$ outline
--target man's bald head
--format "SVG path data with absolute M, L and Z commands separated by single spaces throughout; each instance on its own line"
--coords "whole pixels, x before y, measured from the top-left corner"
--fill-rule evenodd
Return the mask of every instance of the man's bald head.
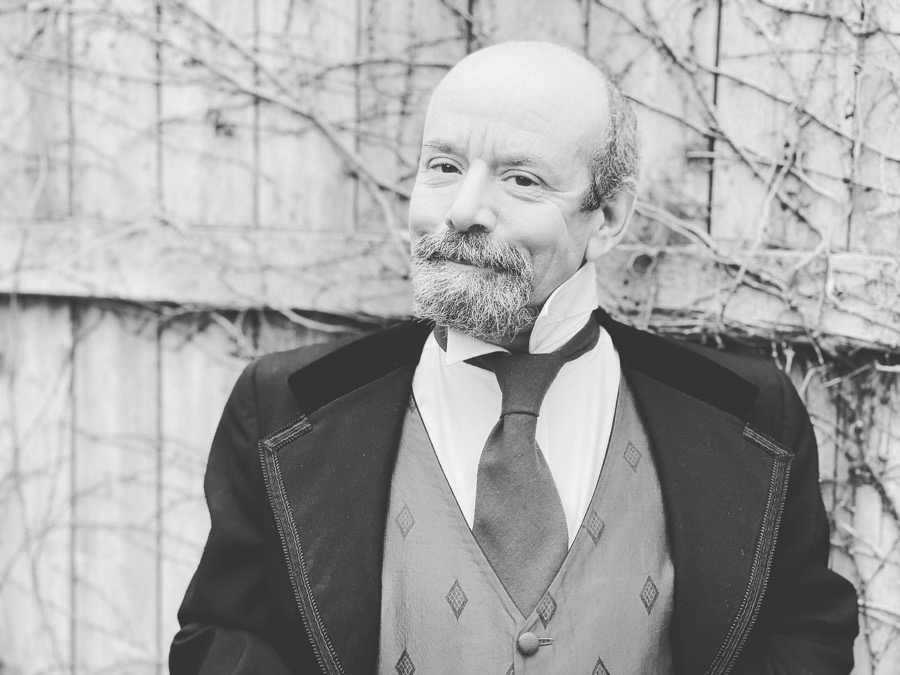
M 507 87 L 538 88 L 553 91 L 555 95 L 562 97 L 561 104 L 569 102 L 582 101 L 600 106 L 605 105 L 605 75 L 586 59 L 563 47 L 547 42 L 507 42 L 484 48 L 465 57 L 451 69 L 435 90 L 435 96 L 449 86 L 457 86 L 461 81 L 481 89 L 485 93 L 508 94 Z M 591 97 L 586 100 L 580 97 L 585 96 Z
M 485 48 L 467 56 L 451 69 L 433 92 L 428 112 L 445 104 L 447 98 L 469 97 L 472 105 L 483 107 L 486 115 L 491 114 L 491 106 L 513 107 L 527 98 L 543 98 L 547 115 L 566 114 L 571 131 L 584 135 L 580 156 L 587 162 L 590 175 L 590 187 L 583 199 L 583 210 L 590 211 L 601 207 L 624 190 L 633 194 L 636 190 L 638 166 L 637 126 L 633 111 L 615 83 L 593 63 L 566 48 L 547 42 L 507 42 Z

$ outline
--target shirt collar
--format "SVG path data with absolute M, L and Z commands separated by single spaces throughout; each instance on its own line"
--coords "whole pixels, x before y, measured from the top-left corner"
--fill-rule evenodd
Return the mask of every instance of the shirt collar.
M 560 347 L 581 328 L 598 305 L 596 271 L 593 262 L 586 262 L 568 279 L 553 291 L 543 306 L 537 318 L 529 339 L 529 352 L 534 353 L 548 353 Z M 450 328 L 447 333 L 447 344 L 445 358 L 445 365 L 449 366 L 474 357 L 497 351 L 509 351 L 498 346 L 490 344 Z

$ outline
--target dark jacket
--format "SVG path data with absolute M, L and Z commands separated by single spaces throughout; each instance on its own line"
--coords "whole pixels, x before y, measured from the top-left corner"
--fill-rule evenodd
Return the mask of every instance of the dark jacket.
M 229 400 L 212 445 L 204 487 L 212 520 L 208 542 L 178 616 L 182 626 L 171 647 L 171 674 L 375 673 L 378 650 L 383 535 L 386 522 L 390 481 L 414 370 L 430 326 L 408 322 L 353 342 L 311 347 L 266 356 L 252 363 L 241 376 Z M 679 344 L 614 322 L 598 309 L 597 318 L 611 334 L 650 437 L 662 489 L 675 576 L 672 636 L 677 673 L 685 675 L 730 673 L 835 675 L 850 673 L 857 626 L 857 597 L 851 584 L 828 569 L 828 524 L 819 490 L 816 446 L 808 415 L 786 375 L 762 361 Z

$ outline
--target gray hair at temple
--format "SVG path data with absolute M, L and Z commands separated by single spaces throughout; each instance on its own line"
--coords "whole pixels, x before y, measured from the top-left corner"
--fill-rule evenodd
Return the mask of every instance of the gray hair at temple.
M 608 74 L 604 73 L 608 100 L 609 118 L 604 137 L 590 155 L 589 166 L 591 185 L 581 204 L 582 211 L 592 211 L 601 207 L 624 191 L 636 194 L 639 169 L 639 153 L 636 116 L 630 104 L 618 86 Z

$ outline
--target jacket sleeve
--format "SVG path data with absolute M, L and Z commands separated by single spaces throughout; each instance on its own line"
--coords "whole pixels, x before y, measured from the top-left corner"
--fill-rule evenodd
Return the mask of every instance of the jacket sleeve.
M 259 437 L 257 402 L 254 380 L 255 361 L 241 375 L 228 401 L 214 438 L 208 461 L 204 486 L 211 522 L 210 533 L 198 567 L 188 588 L 178 616 L 181 627 L 171 646 L 169 662 L 171 675 L 217 674 L 248 675 L 258 673 L 280 675 L 290 673 L 285 660 L 273 641 L 276 630 L 267 577 L 263 541 L 266 495 L 256 448 Z
M 838 574 L 828 569 L 829 541 L 829 526 L 818 483 L 818 461 L 815 437 L 807 412 L 789 379 L 779 372 L 781 395 L 781 443 L 794 452 L 789 485 L 766 595 L 755 626 L 732 673 L 739 675 L 847 675 L 853 668 L 853 643 L 858 632 L 857 597 L 854 587 Z

